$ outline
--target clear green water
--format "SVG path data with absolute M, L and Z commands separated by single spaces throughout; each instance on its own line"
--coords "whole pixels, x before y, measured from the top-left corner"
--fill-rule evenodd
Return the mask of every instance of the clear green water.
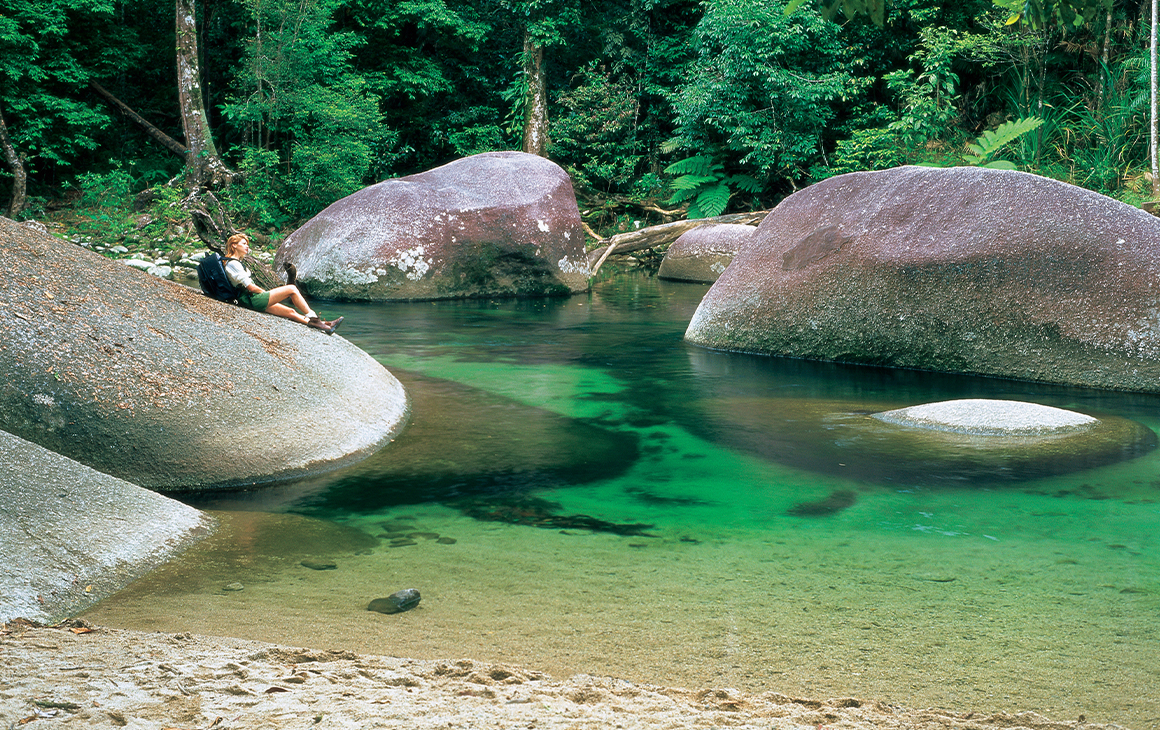
M 200 632 L 427 658 L 458 656 L 526 664 L 557 674 L 588 672 L 665 685 L 720 686 L 823 697 L 854 696 L 962 711 L 1033 710 L 1064 720 L 1110 721 L 1141 729 L 1160 725 L 1160 471 L 1150 432 L 1160 428 L 1160 398 L 1010 382 L 709 352 L 683 343 L 684 327 L 707 287 L 621 274 L 604 280 L 588 295 L 553 301 L 335 305 L 326 312 L 347 316 L 342 334 L 399 375 L 412 399 L 413 421 L 399 439 L 374 457 L 341 472 L 248 494 L 217 495 L 194 502 L 223 516 L 223 532 L 179 562 L 95 607 L 93 620 L 134 628 Z M 865 413 L 964 396 L 1024 400 L 1143 423 L 1147 437 L 1109 456 L 1053 452 L 1025 459 L 1018 450 L 958 448 L 920 452 L 867 430 Z M 419 609 L 392 617 L 364 610 L 368 601 L 406 586 L 423 592 Z M 303 557 L 335 561 L 336 570 L 309 570 Z M 417 532 L 414 543 L 391 547 L 391 537 Z

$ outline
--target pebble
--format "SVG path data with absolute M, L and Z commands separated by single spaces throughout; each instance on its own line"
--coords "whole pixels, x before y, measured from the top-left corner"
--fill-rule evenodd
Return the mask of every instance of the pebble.
M 227 585 L 223 587 L 223 590 L 232 592 L 236 591 L 240 591 L 244 590 L 244 585 L 239 582 L 234 582 Z
M 458 541 L 454 538 L 448 537 L 440 537 L 435 541 L 439 544 L 447 545 L 454 544 Z
M 413 588 L 400 590 L 387 597 L 374 599 L 367 605 L 367 610 L 387 614 L 394 614 L 409 610 L 417 606 L 421 599 L 419 591 Z

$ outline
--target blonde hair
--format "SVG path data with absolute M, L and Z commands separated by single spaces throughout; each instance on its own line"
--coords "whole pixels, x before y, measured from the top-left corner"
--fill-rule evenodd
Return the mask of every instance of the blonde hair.
M 227 239 L 225 249 L 225 256 L 233 258 L 232 253 L 237 244 L 243 241 L 250 243 L 249 237 L 245 234 L 240 233 L 231 236 Z

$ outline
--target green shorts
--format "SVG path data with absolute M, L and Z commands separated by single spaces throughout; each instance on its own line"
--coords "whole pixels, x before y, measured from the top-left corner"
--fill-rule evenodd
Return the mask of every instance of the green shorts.
M 258 311 L 265 311 L 269 305 L 269 300 L 270 296 L 269 292 L 266 291 L 256 294 L 245 292 L 239 295 L 238 301 L 243 306 Z

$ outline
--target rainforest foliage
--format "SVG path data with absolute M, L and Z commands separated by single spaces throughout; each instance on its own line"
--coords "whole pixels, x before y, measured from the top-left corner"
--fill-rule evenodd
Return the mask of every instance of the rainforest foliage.
M 194 6 L 202 102 L 216 150 L 235 176 L 218 194 L 240 226 L 283 233 L 337 199 L 375 181 L 425 170 L 463 156 L 490 150 L 522 149 L 535 108 L 546 101 L 546 155 L 570 171 L 590 224 L 605 233 L 636 219 L 653 222 L 770 207 L 794 190 L 835 174 L 907 164 L 1010 166 L 1072 182 L 1134 203 L 1146 199 L 1152 186 L 1148 171 L 1150 2 L 1114 0 L 476 0 L 202 0 Z M 68 206 L 129 212 L 134 198 L 165 202 L 178 198 L 185 161 L 97 93 L 98 86 L 167 136 L 185 145 L 178 89 L 174 0 L 4 0 L 0 16 L 0 214 L 19 187 L 27 190 L 16 217 L 31 218 Z

